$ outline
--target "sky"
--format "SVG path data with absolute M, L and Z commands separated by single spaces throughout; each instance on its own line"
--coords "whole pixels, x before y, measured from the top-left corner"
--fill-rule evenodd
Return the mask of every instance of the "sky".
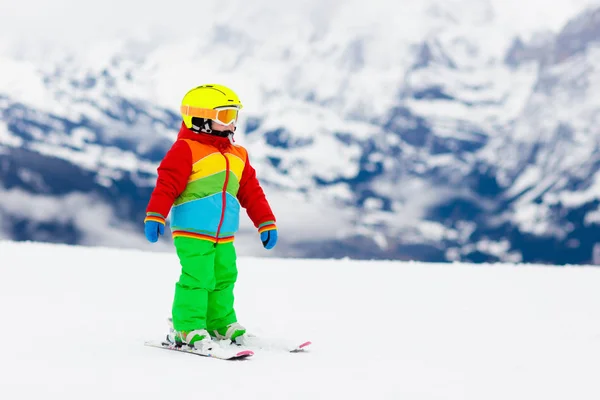
M 237 25 L 242 24 L 259 31 L 261 26 L 281 23 L 286 26 L 299 20 L 312 23 L 318 20 L 335 19 L 338 15 L 350 13 L 379 21 L 383 15 L 389 15 L 389 2 L 385 0 L 372 0 L 365 9 L 363 1 L 351 0 L 330 0 L 326 2 L 316 0 L 277 2 L 270 0 L 254 0 L 251 7 L 246 1 L 236 0 L 226 2 L 210 0 L 191 1 L 151 2 L 136 0 L 109 0 L 98 2 L 71 0 L 58 0 L 50 2 L 43 0 L 20 1 L 12 0 L 0 0 L 0 33 L 5 45 L 7 40 L 21 39 L 30 45 L 37 43 L 62 44 L 84 48 L 89 42 L 114 37 L 135 37 L 158 40 L 162 40 L 171 35 L 178 37 L 198 34 L 206 20 L 217 19 L 226 24 Z M 526 30 L 537 28 L 559 29 L 568 18 L 588 4 L 597 4 L 599 0 L 555 0 L 550 3 L 540 0 L 488 0 L 500 17 L 515 29 Z M 416 2 L 404 0 L 396 2 L 396 12 L 401 13 L 414 8 L 416 4 L 436 4 L 456 9 L 473 0 Z M 477 8 L 470 4 L 460 13 L 467 14 Z M 481 0 L 473 4 L 481 4 Z
M 503 400 L 560 399 L 597 400 L 600 396 L 600 330 L 599 307 L 600 267 L 566 267 L 502 264 L 431 264 L 412 262 L 239 258 L 236 309 L 240 323 L 264 339 L 314 342 L 308 353 L 292 354 L 279 351 L 259 351 L 250 359 L 236 362 L 217 360 L 143 346 L 145 341 L 162 339 L 167 331 L 166 319 L 170 313 L 174 284 L 181 272 L 175 254 L 33 243 L 0 241 L 0 313 L 3 319 L 0 340 L 6 344 L 0 351 L 0 399 L 164 399 L 169 398 L 252 399 L 324 399 Z

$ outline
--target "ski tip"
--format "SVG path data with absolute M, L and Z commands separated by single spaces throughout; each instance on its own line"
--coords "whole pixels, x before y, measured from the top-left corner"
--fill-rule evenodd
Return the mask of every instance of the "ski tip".
M 237 358 L 242 357 L 246 357 L 253 356 L 254 354 L 254 352 L 250 350 L 243 350 L 245 351 L 241 351 L 237 353 L 236 353 L 235 357 Z
M 308 341 L 301 344 L 295 348 L 289 351 L 292 353 L 298 353 L 303 352 L 308 349 L 308 347 L 313 343 L 310 341 Z

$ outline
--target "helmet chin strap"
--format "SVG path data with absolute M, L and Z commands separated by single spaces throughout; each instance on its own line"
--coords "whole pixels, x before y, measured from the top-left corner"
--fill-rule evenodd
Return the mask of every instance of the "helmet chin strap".
M 215 131 L 213 130 L 211 134 L 210 132 L 211 135 L 226 138 L 228 138 L 231 144 L 234 144 L 234 138 L 233 140 L 234 133 L 235 132 L 231 130 L 221 131 Z
M 195 124 L 192 124 L 192 130 L 196 132 L 200 132 L 223 138 L 228 138 L 233 145 L 233 137 L 236 127 L 232 130 L 219 131 L 212 129 L 212 121 L 208 119 L 203 119 L 201 122 L 202 126 L 201 127 Z
M 223 131 L 211 130 L 211 132 L 205 132 L 214 136 L 226 138 L 234 135 L 234 130 L 227 130 Z
M 192 121 L 192 130 L 196 132 L 202 132 L 210 134 L 212 133 L 211 121 L 207 119 L 199 119 L 193 118 Z M 198 122 L 203 126 L 199 126 L 195 124 L 194 123 L 194 122 Z

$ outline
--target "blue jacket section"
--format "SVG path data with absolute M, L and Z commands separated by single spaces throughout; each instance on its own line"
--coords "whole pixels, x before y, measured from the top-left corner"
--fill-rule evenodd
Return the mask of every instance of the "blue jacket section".
M 184 231 L 195 232 L 209 235 L 216 236 L 223 209 L 223 195 L 226 195 L 226 205 L 224 219 L 219 233 L 219 237 L 232 236 L 239 228 L 239 223 L 240 205 L 237 199 L 228 193 L 219 193 L 200 199 L 184 203 L 173 207 L 171 211 L 171 231 Z

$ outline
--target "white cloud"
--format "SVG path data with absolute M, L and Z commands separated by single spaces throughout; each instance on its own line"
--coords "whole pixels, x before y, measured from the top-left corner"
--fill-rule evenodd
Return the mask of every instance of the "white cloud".
M 81 193 L 73 193 L 62 196 L 38 195 L 33 195 L 18 189 L 7 190 L 0 188 L 0 195 L 2 202 L 0 209 L 0 215 L 5 219 L 9 217 L 27 220 L 34 224 L 54 223 L 65 224 L 72 224 L 81 234 L 81 244 L 95 246 L 122 247 L 130 247 L 144 249 L 165 251 L 171 249 L 169 237 L 163 239 L 152 247 L 146 240 L 143 233 L 143 220 L 136 223 L 124 222 L 114 214 L 111 208 L 93 196 Z M 5 226 L 4 229 L 0 229 L 0 238 L 4 236 L 12 237 Z
M 436 5 L 438 9 L 448 10 L 448 1 L 415 2 L 411 1 L 398 2 L 396 16 L 404 20 L 403 24 L 391 24 L 380 21 L 390 15 L 389 0 L 372 0 L 366 8 L 361 0 L 331 0 L 326 2 L 314 0 L 278 2 L 267 0 L 258 0 L 251 3 L 239 0 L 225 2 L 210 0 L 155 2 L 136 0 L 81 1 L 75 0 L 34 0 L 28 1 L 0 0 L 0 34 L 31 45 L 66 44 L 80 47 L 87 46 L 92 42 L 124 37 L 144 39 L 163 40 L 172 36 L 196 36 L 206 26 L 216 22 L 238 28 L 242 27 L 255 36 L 269 37 L 271 41 L 278 40 L 272 33 L 282 28 L 296 30 L 301 35 L 324 33 L 332 29 L 348 35 L 348 28 L 352 31 L 368 31 L 375 26 L 381 32 L 392 32 L 406 31 L 405 26 L 415 20 L 414 15 Z M 569 18 L 588 4 L 598 4 L 598 0 L 556 0 L 550 4 L 546 1 L 489 0 L 496 14 L 508 30 L 528 31 L 534 28 L 558 29 Z M 464 23 L 476 22 L 482 18 L 468 16 L 474 12 L 485 10 L 485 7 L 475 7 L 467 0 L 453 1 L 451 5 L 457 11 L 463 6 L 467 12 L 456 12 Z M 28 52 L 27 47 L 18 47 L 19 52 Z M 362 18 L 348 18 L 353 14 Z

